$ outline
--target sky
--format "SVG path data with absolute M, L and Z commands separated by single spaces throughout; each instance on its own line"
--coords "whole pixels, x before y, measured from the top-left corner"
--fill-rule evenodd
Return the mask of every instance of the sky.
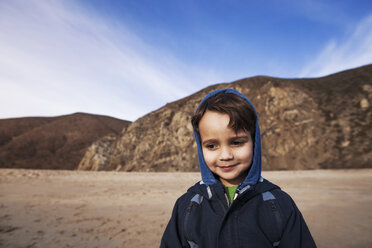
M 319 77 L 372 63 L 372 0 L 268 0 L 262 1 L 214 0 L 10 0 L 0 0 L 0 119 L 31 116 L 55 116 L 81 112 L 104 115 L 132 121 L 171 102 L 190 95 L 210 85 L 260 75 L 288 78 Z

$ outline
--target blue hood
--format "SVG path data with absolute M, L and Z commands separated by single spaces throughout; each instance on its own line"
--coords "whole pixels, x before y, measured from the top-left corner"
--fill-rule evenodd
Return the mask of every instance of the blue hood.
M 216 94 L 222 92 L 235 94 L 246 100 L 252 107 L 254 111 L 256 116 L 255 133 L 255 141 L 253 151 L 253 160 L 248 174 L 244 181 L 238 186 L 238 189 L 241 189 L 248 185 L 253 185 L 257 183 L 261 177 L 261 144 L 260 131 L 259 127 L 257 114 L 255 109 L 252 103 L 244 96 L 239 92 L 233 89 L 220 89 L 214 91 L 210 93 L 203 99 L 199 105 L 207 99 Z M 202 179 L 204 183 L 208 186 L 219 183 L 219 180 L 215 178 L 213 174 L 208 167 L 204 159 L 200 142 L 199 136 L 194 129 L 194 134 L 197 145 L 198 156 Z

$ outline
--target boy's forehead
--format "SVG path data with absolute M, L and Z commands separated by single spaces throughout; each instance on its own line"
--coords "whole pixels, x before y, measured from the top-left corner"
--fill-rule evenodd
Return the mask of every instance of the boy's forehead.
M 199 129 L 201 133 L 211 133 L 215 131 L 225 132 L 232 133 L 230 134 L 236 136 L 240 135 L 244 135 L 248 133 L 246 130 L 242 129 L 236 130 L 232 128 L 232 124 L 230 122 L 230 117 L 226 114 L 215 112 L 209 111 L 211 112 L 207 113 L 203 117 L 199 123 Z
M 209 134 L 216 130 L 222 131 L 230 133 L 230 136 L 233 137 L 250 136 L 250 132 L 244 129 L 239 129 L 235 130 L 232 126 L 234 124 L 230 122 L 230 117 L 228 114 L 215 111 L 207 110 L 203 115 L 203 116 L 198 124 L 199 128 L 200 135 L 205 134 L 203 135 Z
M 212 125 L 212 124 L 217 122 L 219 123 L 223 122 L 227 124 L 230 123 L 230 117 L 228 114 L 215 111 L 207 110 L 205 112 L 200 120 L 199 125 L 204 124 Z

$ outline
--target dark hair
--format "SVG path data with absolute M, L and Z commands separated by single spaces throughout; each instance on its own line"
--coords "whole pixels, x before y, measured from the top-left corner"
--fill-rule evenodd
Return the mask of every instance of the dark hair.
M 229 115 L 230 119 L 228 126 L 233 129 L 236 133 L 242 131 L 249 132 L 253 141 L 255 136 L 255 130 L 256 116 L 254 111 L 252 107 L 246 100 L 239 96 L 233 93 L 227 93 L 221 92 L 212 96 L 201 103 L 196 111 L 192 117 L 191 122 L 193 127 L 196 132 L 200 135 L 199 130 L 199 123 L 202 118 L 204 114 L 207 110 L 222 113 Z

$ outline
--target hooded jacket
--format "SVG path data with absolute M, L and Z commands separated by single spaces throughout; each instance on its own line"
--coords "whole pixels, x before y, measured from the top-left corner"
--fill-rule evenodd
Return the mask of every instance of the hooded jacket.
M 223 185 L 212 173 L 205 162 L 198 134 L 194 131 L 197 148 L 202 181 L 198 182 L 176 201 L 171 218 L 163 235 L 160 246 L 172 248 L 185 247 L 198 248 L 255 247 L 283 247 L 287 248 L 316 247 L 308 228 L 300 212 L 291 197 L 275 185 L 261 177 L 261 140 L 257 114 L 253 105 L 247 98 L 237 91 L 232 89 L 221 89 L 209 93 L 201 102 L 220 92 L 236 94 L 246 100 L 252 107 L 256 115 L 255 133 L 252 163 L 246 178 L 238 187 L 232 205 L 228 200 Z

